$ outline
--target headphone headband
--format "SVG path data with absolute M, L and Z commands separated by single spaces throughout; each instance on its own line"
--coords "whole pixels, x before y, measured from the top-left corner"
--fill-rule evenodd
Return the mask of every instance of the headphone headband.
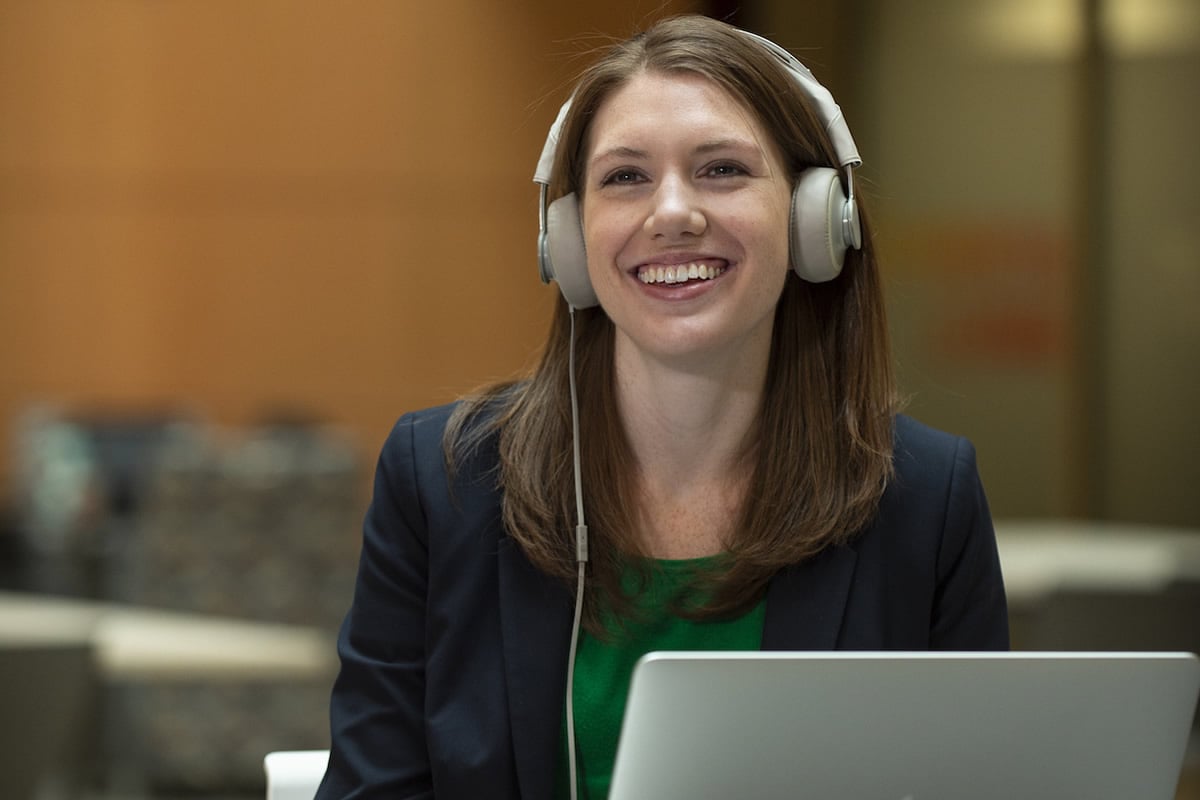
M 537 164 L 533 181 L 544 186 L 548 186 L 551 180 L 552 172 L 562 128 L 574 98 L 574 94 L 561 106 L 555 120 L 550 129 Z
M 812 102 L 832 142 L 841 166 L 855 168 L 861 165 L 862 161 L 841 109 L 831 94 L 815 77 L 811 71 L 786 49 L 763 37 L 748 31 L 740 30 L 742 34 L 759 43 L 769 52 L 780 60 Z

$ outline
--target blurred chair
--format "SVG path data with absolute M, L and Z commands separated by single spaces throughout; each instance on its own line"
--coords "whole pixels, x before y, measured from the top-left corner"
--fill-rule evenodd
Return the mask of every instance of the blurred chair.
M 114 413 L 70 414 L 50 406 L 32 406 L 16 418 L 13 425 L 12 478 L 13 529 L 20 543 L 21 569 L 9 577 L 10 588 L 101 599 L 106 595 L 105 579 L 112 550 L 125 543 L 140 505 L 148 474 L 156 462 L 158 452 L 180 426 L 190 426 L 183 417 L 170 413 Z
M 84 732 L 92 729 L 96 685 L 92 646 L 85 641 L 24 640 L 12 638 L 0 635 L 0 797 L 24 800 L 45 795 L 49 786 L 55 788 L 59 797 L 78 790 L 92 766 Z
M 263 764 L 267 782 L 266 795 L 267 800 L 313 800 L 323 776 L 328 762 L 329 750 L 317 750 L 315 751 L 279 751 L 268 753 L 264 759 Z
M 358 531 L 364 507 L 357 452 L 340 432 L 314 425 L 272 425 L 234 431 L 179 427 L 164 444 L 150 473 L 133 531 L 109 561 L 109 597 L 138 605 L 261 621 L 314 626 L 327 631 L 330 653 L 335 649 L 336 630 L 350 603 L 357 563 Z M 109 696 L 111 761 L 122 773 L 114 782 L 133 791 L 185 794 L 262 791 L 262 753 L 281 743 L 297 750 L 327 747 L 330 674 L 307 679 L 287 678 L 216 682 L 138 682 L 112 688 Z

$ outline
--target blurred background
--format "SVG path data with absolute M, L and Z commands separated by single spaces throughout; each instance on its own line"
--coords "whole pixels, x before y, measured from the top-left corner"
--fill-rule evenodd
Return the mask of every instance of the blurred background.
M 884 266 L 899 373 L 913 416 L 974 440 L 1000 535 L 1018 648 L 1200 649 L 1200 421 L 1200 158 L 1200 5 L 1192 0 L 768 0 L 690 2 L 494 0 L 295 2 L 291 0 L 0 0 L 0 686 L 0 797 L 259 797 L 265 751 L 325 747 L 333 636 L 352 590 L 358 532 L 376 452 L 396 417 L 522 370 L 536 356 L 558 292 L 536 280 L 537 194 L 530 178 L 547 129 L 574 76 L 597 48 L 676 11 L 706 12 L 769 36 L 799 54 L 839 100 L 858 142 Z M 1195 751 L 1179 797 L 1199 795 Z

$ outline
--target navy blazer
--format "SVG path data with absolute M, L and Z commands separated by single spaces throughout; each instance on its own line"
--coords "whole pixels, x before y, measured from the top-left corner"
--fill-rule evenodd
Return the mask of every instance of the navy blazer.
M 442 459 L 442 437 L 451 405 L 403 416 L 392 431 L 379 459 L 373 499 L 365 519 L 361 560 L 353 602 L 338 639 L 341 668 L 331 695 L 331 760 L 317 800 L 360 798 L 519 798 L 542 800 L 552 797 L 564 703 L 566 667 L 574 599 L 570 588 L 536 570 L 503 529 L 495 477 L 496 452 L 493 444 L 462 465 L 451 488 Z M 780 571 L 768 585 L 763 650 L 979 650 L 1008 648 L 1006 604 L 993 530 L 970 443 L 900 416 L 896 423 L 895 478 L 884 493 L 875 522 L 848 545 L 829 548 L 812 560 Z

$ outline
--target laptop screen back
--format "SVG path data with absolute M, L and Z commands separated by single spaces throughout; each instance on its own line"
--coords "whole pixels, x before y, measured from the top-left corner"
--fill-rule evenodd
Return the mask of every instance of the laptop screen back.
M 635 668 L 616 759 L 610 800 L 666 800 L 808 798 L 827 800 L 1002 800 L 1067 797 L 1094 800 L 1171 800 L 1174 796 L 1200 687 L 1200 661 L 1192 654 L 1037 653 L 651 653 Z

